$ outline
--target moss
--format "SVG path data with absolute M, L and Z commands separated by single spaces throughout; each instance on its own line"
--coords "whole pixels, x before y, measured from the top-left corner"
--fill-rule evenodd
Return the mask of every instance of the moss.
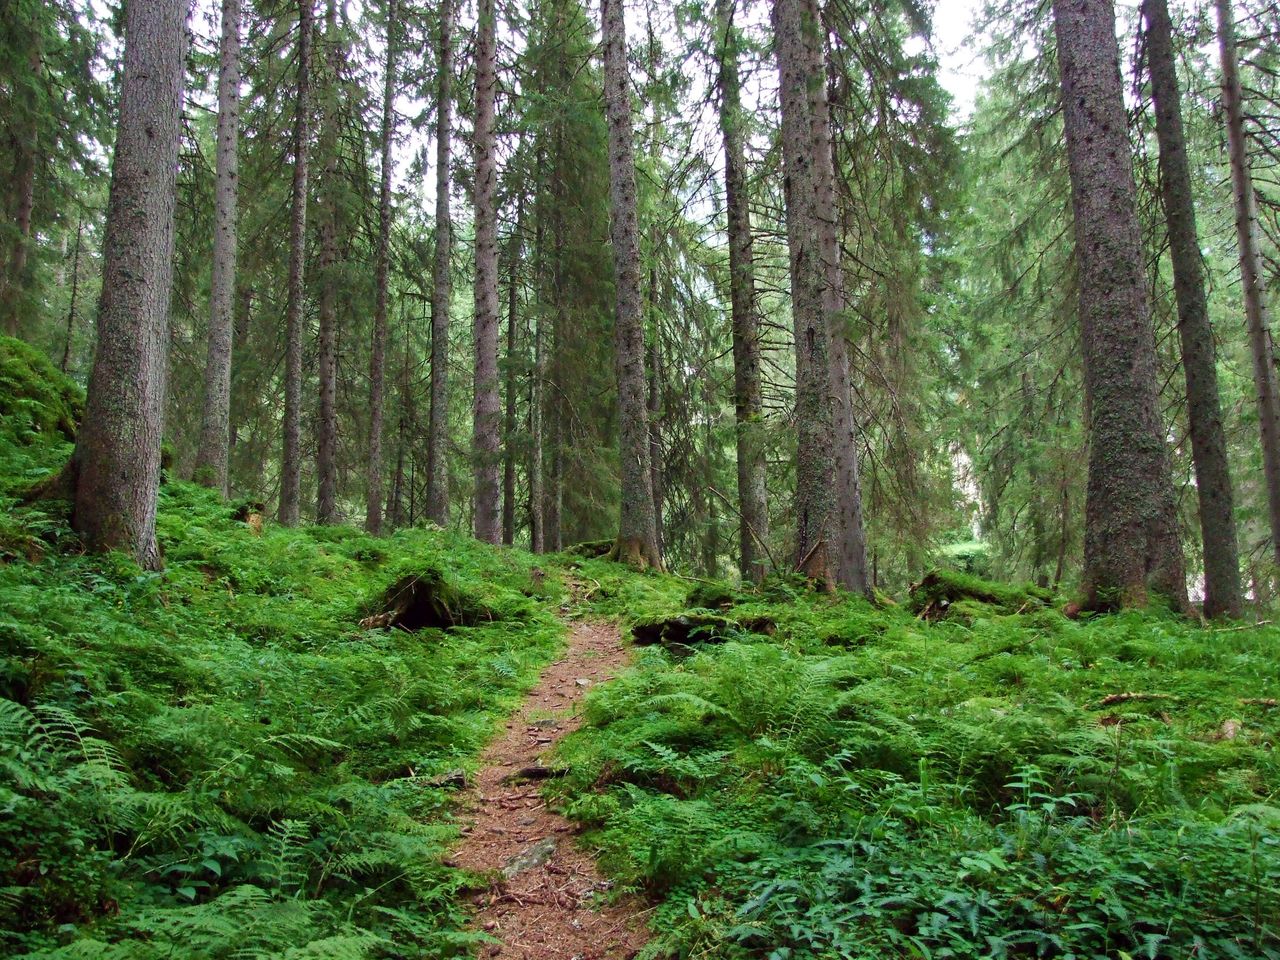
M 14 441 L 26 444 L 68 441 L 74 439 L 77 426 L 84 412 L 84 397 L 81 389 L 52 365 L 44 355 L 21 340 L 0 336 L 0 430 Z
M 929 573 L 911 589 L 908 606 L 912 612 L 930 620 L 939 620 L 954 614 L 971 620 L 1002 614 L 1020 614 L 1040 610 L 1052 603 L 1054 596 L 1052 591 L 1030 584 L 1014 585 L 985 580 L 959 571 L 938 569 Z

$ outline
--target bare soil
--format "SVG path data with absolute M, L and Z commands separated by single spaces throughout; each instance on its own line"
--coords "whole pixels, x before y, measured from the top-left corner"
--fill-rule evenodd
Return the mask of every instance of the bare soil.
M 615 626 L 597 623 L 574 623 L 563 656 L 546 669 L 522 706 L 481 758 L 481 770 L 461 796 L 464 837 L 450 859 L 458 866 L 494 875 L 493 886 L 475 897 L 474 927 L 501 942 L 481 947 L 480 957 L 534 960 L 623 960 L 634 957 L 647 939 L 644 926 L 645 905 L 633 896 L 610 902 L 610 883 L 600 874 L 591 855 L 575 842 L 576 827 L 546 807 L 541 797 L 541 781 L 512 776 L 544 765 L 544 754 L 579 725 L 582 700 L 590 687 L 616 676 L 629 658 Z

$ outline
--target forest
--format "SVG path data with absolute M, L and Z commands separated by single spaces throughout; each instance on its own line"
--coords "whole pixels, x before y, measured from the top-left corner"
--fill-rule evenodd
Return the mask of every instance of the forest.
M 1280 6 L 1273 0 L 712 0 L 0 0 L 0 333 L 0 956 L 46 960 L 156 960 L 1057 958 L 1280 959 L 1280 360 L 1269 325 L 1280 287 Z

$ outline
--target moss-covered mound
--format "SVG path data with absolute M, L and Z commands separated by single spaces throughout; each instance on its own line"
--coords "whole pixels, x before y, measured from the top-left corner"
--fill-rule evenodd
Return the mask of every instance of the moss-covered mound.
M 930 572 L 910 590 L 909 609 L 922 618 L 933 621 L 954 618 L 972 620 L 995 615 L 1014 615 L 1042 609 L 1051 604 L 1054 598 L 1052 591 L 1030 584 L 1014 585 L 985 580 L 962 572 L 941 569 Z
M 654 954 L 722 960 L 933 957 L 973 960 L 1041 957 L 1280 958 L 1280 806 L 1280 678 L 1280 627 L 1211 628 L 1157 610 L 1071 621 L 1051 608 L 1048 592 L 948 573 L 925 578 L 908 608 L 816 592 L 780 579 L 756 593 L 709 587 L 698 599 L 733 599 L 731 606 L 699 613 L 725 621 L 768 616 L 778 624 L 773 637 L 737 631 L 686 648 L 643 647 L 631 670 L 589 696 L 584 727 L 564 742 L 558 756 L 569 772 L 551 788 L 591 831 L 588 840 L 619 884 L 639 886 L 656 899 Z M 581 567 L 600 586 L 588 598 L 594 613 L 625 616 L 638 627 L 679 622 L 690 596 L 687 579 L 638 575 L 594 561 Z
M 502 551 L 439 531 L 408 530 L 380 539 L 347 527 L 254 528 L 209 490 L 176 481 L 161 491 L 158 533 L 167 555 L 163 573 L 146 573 L 121 556 L 82 557 L 60 517 L 32 508 L 2 513 L 15 529 L 43 547 L 32 555 L 17 549 L 0 569 L 0 956 L 38 958 L 102 957 L 207 960 L 237 956 L 361 958 L 462 956 L 476 937 L 465 931 L 460 895 L 468 877 L 441 861 L 457 831 L 448 816 L 450 774 L 470 769 L 481 746 L 559 647 L 562 629 L 553 612 L 563 596 L 558 576 L 521 551 Z M 360 628 L 360 616 L 411 570 L 437 570 L 474 609 L 495 615 L 433 634 Z M 547 605 L 529 599 L 536 582 Z
M 84 397 L 80 388 L 53 366 L 43 354 L 20 340 L 0 336 L 0 435 L 9 442 L 26 445 L 73 440 L 78 422 L 83 414 Z

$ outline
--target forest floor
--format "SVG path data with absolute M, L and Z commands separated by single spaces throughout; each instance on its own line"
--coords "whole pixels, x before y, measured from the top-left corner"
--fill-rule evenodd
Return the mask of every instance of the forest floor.
M 602 559 L 491 548 L 457 531 L 407 528 L 377 539 L 349 526 L 282 527 L 248 521 L 256 507 L 168 477 L 161 487 L 157 530 L 166 568 L 144 572 L 122 555 L 87 556 L 68 524 L 68 504 L 20 502 L 22 490 L 65 465 L 83 403 L 78 389 L 26 345 L 0 337 L 0 956 L 37 960 L 382 960 L 702 958 L 709 960 L 828 960 L 833 957 L 947 957 L 957 960 L 1043 956 L 1280 960 L 1280 627 L 1271 611 L 1253 610 L 1257 623 L 1203 624 L 1161 609 L 1070 619 L 1066 595 L 940 568 L 894 598 L 823 594 L 784 572 L 753 586 L 632 570 Z
M 482 957 L 534 960 L 611 960 L 633 957 L 644 942 L 644 904 L 632 896 L 608 903 L 612 883 L 601 875 L 591 855 L 572 840 L 578 828 L 548 808 L 541 792 L 543 759 L 565 735 L 579 727 L 582 701 L 590 687 L 612 678 L 625 667 L 629 658 L 615 625 L 583 622 L 572 626 L 564 654 L 545 670 L 503 732 L 483 753 L 479 770 L 463 798 L 462 818 L 473 818 L 449 862 L 494 878 L 492 887 L 476 896 L 475 928 L 500 941 L 480 948 Z

